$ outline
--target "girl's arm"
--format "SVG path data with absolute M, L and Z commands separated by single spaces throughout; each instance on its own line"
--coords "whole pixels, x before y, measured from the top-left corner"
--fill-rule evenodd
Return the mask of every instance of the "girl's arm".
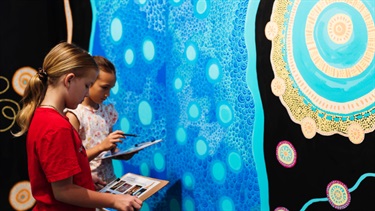
M 86 150 L 87 155 L 89 160 L 90 161 L 99 155 L 101 152 L 109 150 L 116 149 L 117 144 L 118 142 L 122 142 L 121 138 L 125 138 L 123 131 L 117 130 L 108 135 L 101 143 L 91 148 Z
M 55 182 L 51 183 L 54 196 L 56 200 L 69 204 L 83 207 L 96 208 L 113 208 L 122 211 L 135 210 L 139 210 L 142 205 L 142 201 L 136 197 L 128 194 L 118 194 L 102 193 L 94 191 L 75 185 L 72 181 L 72 177 Z
M 89 162 L 90 161 L 97 157 L 101 152 L 111 149 L 115 148 L 117 142 L 121 142 L 120 138 L 124 138 L 123 132 L 121 131 L 116 131 L 112 133 L 111 133 L 107 136 L 105 140 L 104 140 L 99 144 L 89 149 L 85 149 L 88 157 Z M 76 115 L 71 112 L 67 111 L 66 116 L 68 117 L 69 121 L 76 130 L 78 132 L 80 127 L 80 123 Z
M 79 131 L 80 123 L 77 117 L 76 116 L 76 115 L 69 111 L 67 111 L 66 116 L 68 117 L 69 121 L 76 130 L 77 132 Z

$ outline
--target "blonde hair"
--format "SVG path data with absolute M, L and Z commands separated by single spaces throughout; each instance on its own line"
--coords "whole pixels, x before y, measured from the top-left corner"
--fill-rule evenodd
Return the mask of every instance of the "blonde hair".
M 14 134 L 17 138 L 27 132 L 33 115 L 35 110 L 43 100 L 48 86 L 55 86 L 61 77 L 69 73 L 74 73 L 76 77 L 80 78 L 86 76 L 90 72 L 86 70 L 93 69 L 98 71 L 98 66 L 92 57 L 88 52 L 76 45 L 65 42 L 61 42 L 50 50 L 44 59 L 43 66 L 38 73 L 31 77 L 24 92 L 22 100 L 23 106 L 16 116 L 16 121 L 20 128 L 20 131 Z

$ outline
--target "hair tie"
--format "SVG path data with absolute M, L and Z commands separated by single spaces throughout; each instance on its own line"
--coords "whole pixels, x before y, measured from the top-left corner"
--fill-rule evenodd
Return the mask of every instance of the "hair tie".
M 38 71 L 38 75 L 39 79 L 43 81 L 44 82 L 48 81 L 47 80 L 48 75 L 46 71 L 42 68 L 39 68 Z

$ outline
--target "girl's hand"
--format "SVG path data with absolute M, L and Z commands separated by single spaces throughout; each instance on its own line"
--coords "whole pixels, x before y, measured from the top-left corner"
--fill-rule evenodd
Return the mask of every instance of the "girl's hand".
M 126 138 L 122 130 L 116 130 L 108 135 L 100 145 L 103 152 L 104 151 L 115 149 L 117 145 L 118 142 L 122 143 L 122 138 Z
M 100 190 L 104 187 L 105 187 L 106 183 L 107 182 L 105 182 L 99 178 L 96 174 L 92 174 L 92 177 L 95 188 L 95 190 L 99 191 Z
M 141 200 L 134 196 L 132 196 L 128 194 L 115 194 L 114 196 L 116 197 L 115 201 L 114 208 L 120 211 L 133 211 L 140 210 L 143 202 Z

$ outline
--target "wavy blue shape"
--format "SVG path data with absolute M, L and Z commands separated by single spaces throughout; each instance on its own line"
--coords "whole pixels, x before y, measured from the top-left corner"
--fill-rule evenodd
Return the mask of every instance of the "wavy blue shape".
M 245 38 L 245 42 L 247 47 L 248 53 L 248 57 L 247 72 L 246 81 L 249 88 L 250 89 L 254 99 L 255 105 L 254 131 L 253 136 L 253 148 L 254 162 L 255 162 L 258 175 L 258 181 L 260 190 L 260 194 L 261 210 L 269 210 L 268 178 L 267 175 L 265 162 L 264 155 L 263 143 L 264 139 L 263 135 L 264 131 L 264 113 L 261 100 L 257 78 L 256 65 L 256 61 L 255 32 L 255 19 L 260 1 L 254 0 L 250 0 L 248 4 L 247 15 L 246 13 L 245 32 L 244 31 Z
M 359 178 L 353 187 L 348 189 L 349 193 L 350 193 L 356 190 L 361 182 L 367 177 L 375 177 L 375 173 L 365 173 Z M 328 200 L 327 196 L 326 198 L 322 198 L 312 199 L 307 202 L 301 209 L 301 211 L 303 211 L 307 209 L 311 204 L 318 202 L 324 202 L 328 201 Z

